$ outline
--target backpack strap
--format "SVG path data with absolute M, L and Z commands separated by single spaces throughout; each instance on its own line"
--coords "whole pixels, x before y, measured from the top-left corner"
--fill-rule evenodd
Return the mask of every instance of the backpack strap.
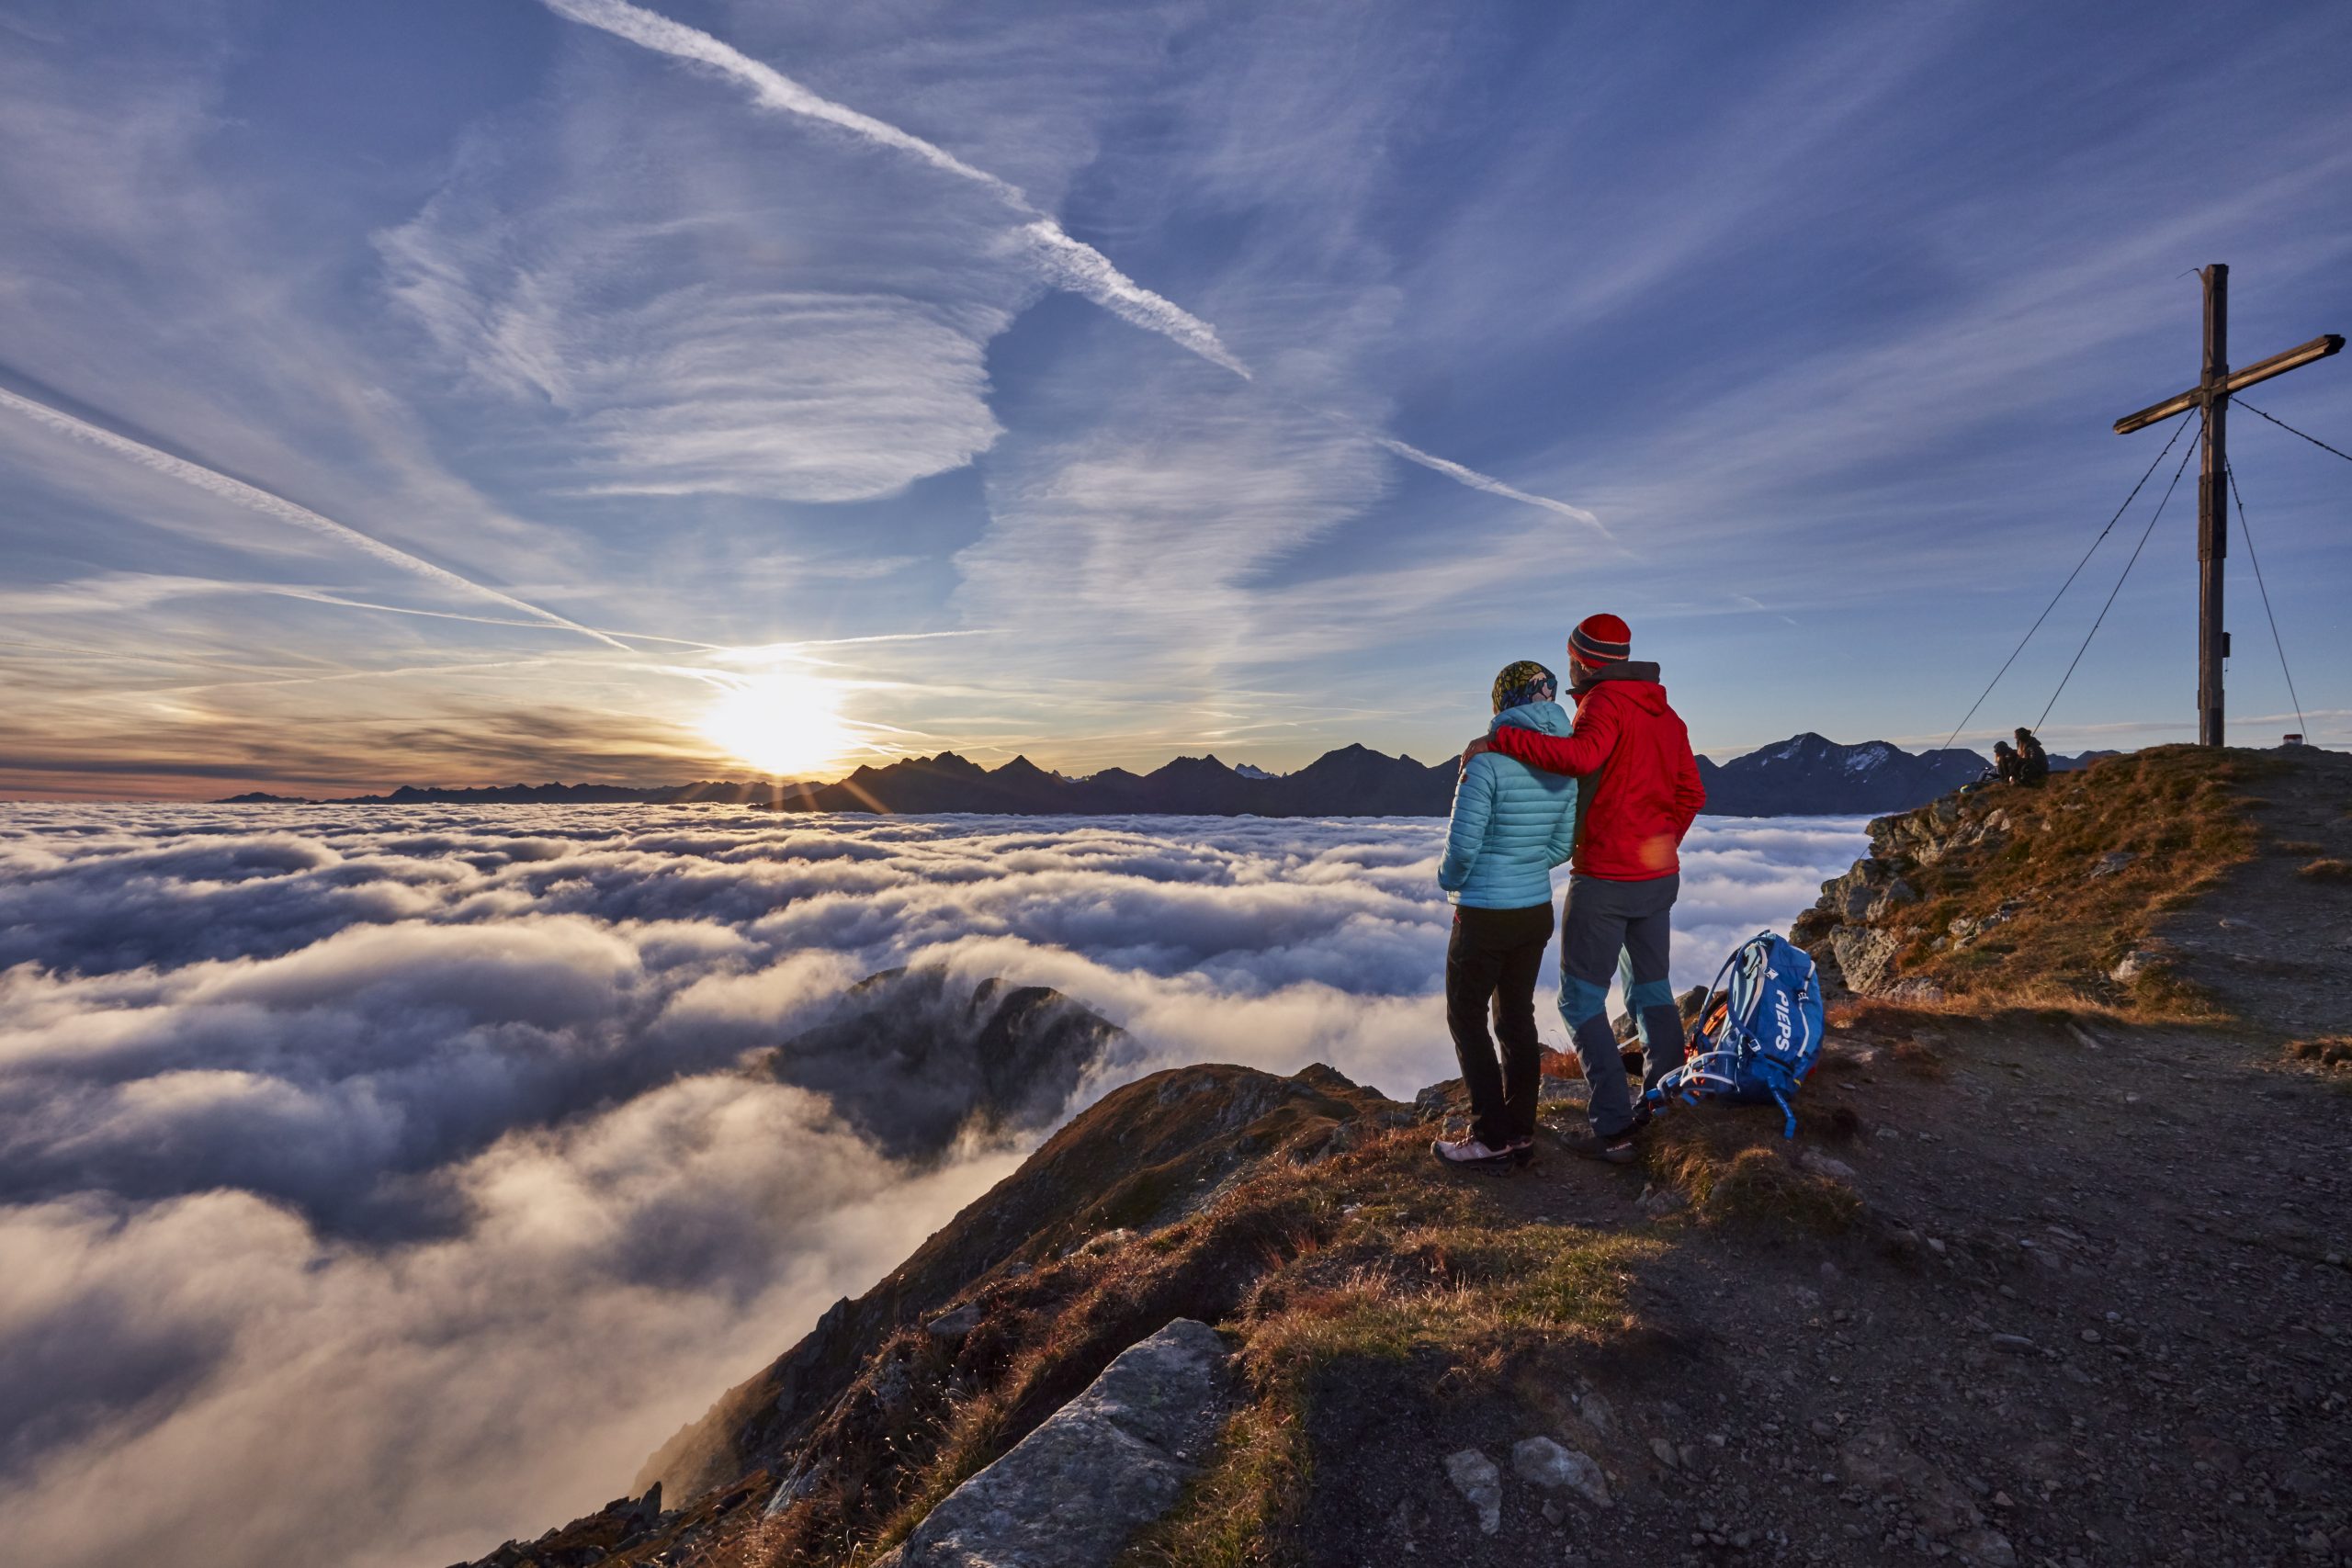
M 1728 998 L 1724 984 L 1725 977 L 1738 962 L 1741 949 L 1735 949 L 1734 953 L 1727 958 L 1710 986 L 1707 996 L 1699 1011 L 1699 1026 L 1702 1031 L 1719 993 Z

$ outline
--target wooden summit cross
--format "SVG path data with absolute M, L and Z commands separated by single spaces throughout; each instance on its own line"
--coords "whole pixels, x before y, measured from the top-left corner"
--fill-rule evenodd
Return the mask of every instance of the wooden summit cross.
M 2225 415 L 2229 397 L 2256 384 L 2338 352 L 2346 343 L 2342 335 L 2329 333 L 2233 372 L 2227 367 L 2227 265 L 2214 264 L 2200 270 L 2204 287 L 2203 371 L 2199 385 L 2114 423 L 2115 433 L 2124 435 L 2201 406 L 2204 411 L 2199 507 L 2199 554 L 2200 565 L 2199 656 L 2199 741 L 2216 748 L 2224 744 L 2222 665 L 2230 648 L 2223 626 L 2223 565 L 2226 543 L 2226 493 Z

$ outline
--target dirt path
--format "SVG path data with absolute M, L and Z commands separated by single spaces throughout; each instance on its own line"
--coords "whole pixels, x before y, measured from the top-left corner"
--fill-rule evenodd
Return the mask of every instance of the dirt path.
M 1532 1490 L 1510 1494 L 1497 1538 L 1468 1537 L 1461 1500 L 1400 1452 L 1385 1467 L 1414 1498 L 1374 1530 L 1341 1530 L 1320 1562 L 1412 1543 L 1405 1560 L 1869 1563 L 1911 1559 L 2058 1564 L 2301 1564 L 2352 1562 L 2352 1449 L 2346 1420 L 2352 1360 L 2352 1181 L 2344 1169 L 2352 1093 L 2277 1065 L 2273 1042 L 2222 1031 L 2089 1028 L 2023 1015 L 1990 1020 L 1871 1010 L 1836 1038 L 1806 1096 L 1852 1112 L 1851 1139 L 1816 1148 L 1846 1168 L 1867 1206 L 1863 1222 L 1844 1235 L 1758 1240 L 1667 1218 L 1652 1228 L 1675 1242 L 1639 1283 L 1643 1351 L 1586 1369 L 1611 1415 L 1608 1461 L 1621 1482 L 1617 1507 L 1544 1518 Z M 1643 1172 L 1587 1166 L 1554 1152 L 1534 1171 L 1489 1183 L 1496 1205 L 1517 1218 L 1645 1227 Z M 1489 1450 L 1501 1460 L 1517 1435 L 1498 1429 Z
M 2191 909 L 2158 923 L 2156 935 L 2175 953 L 2177 972 L 2218 997 L 2229 1010 L 2256 1027 L 2271 1027 L 2285 1034 L 2352 1034 L 2352 882 L 2305 875 L 2303 868 L 2319 859 L 2352 863 L 2352 757 L 2316 751 L 2304 755 L 2295 768 L 2251 785 L 2260 801 L 2252 813 L 2263 834 L 2264 853 L 2233 870 Z

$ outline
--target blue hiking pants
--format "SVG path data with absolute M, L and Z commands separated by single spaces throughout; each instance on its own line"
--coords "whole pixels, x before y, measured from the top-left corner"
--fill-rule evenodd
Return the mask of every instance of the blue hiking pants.
M 1593 1132 L 1607 1138 L 1626 1131 L 1634 1119 L 1632 1093 L 1605 1007 L 1609 984 L 1623 957 L 1627 978 L 1627 1008 L 1640 1026 L 1644 1043 L 1645 1090 L 1683 1061 L 1687 1045 L 1669 976 L 1670 912 L 1679 892 L 1679 874 L 1634 883 L 1607 880 L 1577 874 L 1570 878 L 1561 922 L 1560 1010 L 1581 1060 L 1589 1087 L 1589 1115 Z

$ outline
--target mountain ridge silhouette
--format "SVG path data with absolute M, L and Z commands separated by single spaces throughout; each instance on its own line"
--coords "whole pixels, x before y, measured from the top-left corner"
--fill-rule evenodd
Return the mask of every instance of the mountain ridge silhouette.
M 785 811 L 1011 815 L 1445 816 L 1450 810 L 1457 770 L 1453 758 L 1432 765 L 1350 743 L 1285 775 L 1242 770 L 1210 754 L 1175 757 L 1147 774 L 1115 767 L 1079 779 L 1048 771 L 1022 754 L 991 770 L 953 750 L 858 768 L 835 783 L 719 780 L 657 786 L 563 782 L 458 787 L 403 785 L 386 793 L 324 800 L 252 792 L 216 804 L 407 805 L 412 804 L 706 804 L 754 806 Z M 1878 814 L 1918 806 L 1979 776 L 1988 764 L 1977 751 L 1956 748 L 1914 753 L 1880 739 L 1848 745 L 1804 732 L 1720 764 L 1699 759 L 1711 815 L 1738 816 Z M 2109 752 L 2086 752 L 2080 758 L 2052 756 L 2053 767 L 2073 768 Z

